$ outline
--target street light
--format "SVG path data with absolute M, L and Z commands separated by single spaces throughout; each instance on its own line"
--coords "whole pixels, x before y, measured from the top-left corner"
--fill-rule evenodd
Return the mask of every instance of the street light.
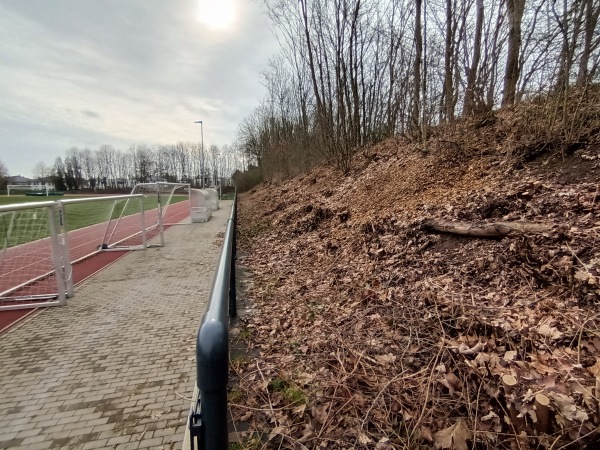
M 203 122 L 201 119 L 200 121 L 196 121 L 193 123 L 199 123 L 201 127 L 201 169 L 200 173 L 201 177 L 201 187 L 203 190 L 204 186 L 204 156 L 203 135 Z

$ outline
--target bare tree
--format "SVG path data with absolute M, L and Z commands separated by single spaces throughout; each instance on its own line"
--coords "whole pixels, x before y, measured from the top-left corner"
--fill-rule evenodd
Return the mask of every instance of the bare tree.
M 89 148 L 84 148 L 86 149 L 80 151 L 79 157 L 84 177 L 87 181 L 89 188 L 95 191 L 97 179 L 96 167 L 97 167 L 96 159 L 93 153 Z
M 571 72 L 575 62 L 575 58 L 584 25 L 584 18 L 587 8 L 587 2 L 580 0 L 569 3 L 567 0 L 563 0 L 561 12 L 556 11 L 556 2 L 552 2 L 552 11 L 562 38 L 562 45 L 559 57 L 559 67 L 558 74 L 556 78 L 556 87 L 558 91 L 563 91 L 567 97 L 571 81 Z M 587 68 L 587 63 L 584 58 L 583 62 Z M 583 70 L 580 59 L 580 71 Z
M 65 180 L 69 189 L 79 189 L 83 187 L 83 170 L 80 158 L 80 150 L 74 147 L 67 151 L 65 159 L 66 176 Z
M 102 145 L 96 152 L 96 157 L 99 183 L 103 186 L 104 189 L 115 186 L 115 158 L 116 152 L 115 148 L 109 145 Z
M 421 99 L 422 81 L 421 76 L 423 61 L 423 36 L 421 19 L 422 17 L 422 0 L 415 0 L 415 16 L 414 35 L 415 57 L 413 63 L 413 82 L 412 115 L 412 124 L 415 129 L 419 129 L 419 125 L 421 120 Z
M 61 157 L 56 157 L 54 165 L 52 171 L 52 175 L 55 187 L 57 190 L 62 191 L 67 189 L 65 178 L 65 167 L 63 161 Z
M 590 70 L 589 66 L 590 56 L 597 50 L 600 45 L 600 37 L 597 32 L 597 28 L 600 11 L 600 2 L 592 0 L 583 0 L 581 9 L 584 10 L 584 35 L 583 42 L 579 64 L 577 82 L 577 86 L 582 87 L 587 83 L 590 78 Z M 592 71 L 596 70 L 593 67 Z
M 43 183 L 45 183 L 50 175 L 52 170 L 50 166 L 48 166 L 45 162 L 41 161 L 38 161 L 34 166 L 32 172 L 33 172 L 33 176 L 37 178 Z
M 477 76 L 481 55 L 482 36 L 484 15 L 484 7 L 483 0 L 477 0 L 476 5 L 476 14 L 475 33 L 473 45 L 473 54 L 467 77 L 467 84 L 464 101 L 463 112 L 464 115 L 472 114 L 475 110 L 475 94 Z
M 130 159 L 133 170 L 133 179 L 137 182 L 145 183 L 146 182 L 150 182 L 155 169 L 158 165 L 154 153 L 146 145 L 130 146 Z

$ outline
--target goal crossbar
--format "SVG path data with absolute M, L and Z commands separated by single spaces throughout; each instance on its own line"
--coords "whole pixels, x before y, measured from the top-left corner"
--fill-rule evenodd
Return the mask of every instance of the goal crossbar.
M 11 189 L 13 192 L 16 191 L 25 190 L 29 192 L 30 191 L 44 191 L 46 196 L 50 195 L 49 194 L 49 189 L 47 185 L 41 185 L 37 184 L 39 185 L 7 185 L 7 196 L 11 196 Z
M 119 243 L 123 242 L 135 235 L 140 234 L 143 243 L 130 249 L 146 248 L 146 241 L 145 237 L 146 229 L 144 221 L 144 196 L 141 194 L 130 194 L 128 195 L 120 195 L 104 197 L 94 197 L 75 199 L 61 200 L 56 202 L 63 214 L 59 214 L 59 221 L 64 220 L 69 220 L 64 217 L 64 206 L 86 203 L 107 202 L 113 201 L 109 215 L 110 219 L 107 222 L 101 249 L 105 250 L 116 249 Z M 125 215 L 131 211 L 128 207 L 130 201 L 138 203 L 139 207 L 136 211 L 140 216 L 140 224 L 139 229 L 127 236 L 119 237 L 117 241 L 113 241 L 117 227 Z M 118 201 L 124 201 L 125 205 L 121 209 L 114 219 L 117 223 L 113 228 L 111 225 Z M 61 222 L 60 225 L 65 225 Z

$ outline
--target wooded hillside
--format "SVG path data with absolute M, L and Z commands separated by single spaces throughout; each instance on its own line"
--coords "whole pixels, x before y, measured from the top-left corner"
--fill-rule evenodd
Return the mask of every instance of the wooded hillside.
M 264 74 L 267 97 L 241 125 L 237 142 L 253 164 L 257 164 L 265 181 L 297 175 L 325 161 L 347 173 L 351 170 L 353 157 L 364 147 L 401 134 L 417 140 L 423 150 L 435 150 L 429 142 L 430 127 L 451 122 L 457 118 L 486 114 L 502 106 L 510 106 L 525 100 L 544 101 L 551 93 L 552 118 L 563 127 L 562 139 L 575 143 L 579 138 L 571 132 L 567 105 L 576 89 L 598 81 L 600 57 L 599 0 L 556 1 L 550 0 L 456 0 L 434 1 L 379 0 L 297 1 L 265 0 L 282 47 L 281 54 L 273 59 Z
M 600 218 L 600 99 L 596 87 L 572 91 L 566 104 L 561 93 L 429 128 L 426 147 L 420 138 L 396 137 L 360 150 L 346 174 L 328 165 L 287 180 L 266 182 L 243 197 L 240 207 L 240 264 L 249 268 L 244 297 L 253 311 L 232 331 L 247 347 L 247 356 L 232 358 L 234 381 L 230 394 L 230 409 L 238 424 L 248 423 L 249 431 L 238 434 L 240 448 L 267 448 L 463 449 L 598 448 L 600 444 Z

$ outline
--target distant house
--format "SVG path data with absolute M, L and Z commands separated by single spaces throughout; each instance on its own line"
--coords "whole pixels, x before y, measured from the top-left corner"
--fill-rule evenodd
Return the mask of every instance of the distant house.
M 6 178 L 7 185 L 25 185 L 46 186 L 48 190 L 55 191 L 55 184 L 51 181 L 43 181 L 40 179 L 32 179 L 18 175 L 16 176 L 11 176 Z
M 36 181 L 35 179 L 33 184 L 40 185 L 45 185 L 49 191 L 53 191 L 56 190 L 55 185 L 56 184 L 52 181 L 42 181 L 41 179 L 37 179 Z
M 11 176 L 6 178 L 7 184 L 16 185 L 30 185 L 34 184 L 34 180 L 31 179 L 20 175 L 16 175 L 18 176 Z

